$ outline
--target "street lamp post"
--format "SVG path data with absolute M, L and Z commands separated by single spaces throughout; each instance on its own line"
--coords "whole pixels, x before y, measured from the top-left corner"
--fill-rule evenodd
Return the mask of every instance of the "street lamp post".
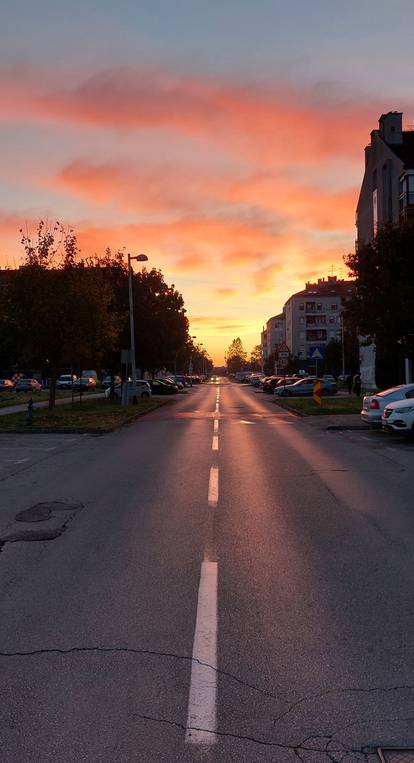
M 193 356 L 193 353 L 191 353 L 189 365 L 190 384 L 190 386 L 192 386 L 192 382 L 193 364 L 192 360 Z M 194 339 L 198 338 L 194 335 L 193 335 L 189 338 Z
M 130 357 L 132 376 L 132 384 L 136 384 L 136 369 L 135 346 L 134 308 L 133 303 L 132 272 L 132 268 L 131 263 L 133 259 L 140 262 L 144 262 L 148 261 L 148 257 L 144 253 L 136 256 L 131 256 L 128 252 L 128 275 L 129 297 L 129 307 L 130 329 Z M 127 392 L 124 397 L 124 405 L 128 402 Z M 127 390 L 127 382 L 125 385 L 125 390 Z
M 344 333 L 344 321 L 343 312 L 341 312 L 341 334 L 342 356 L 342 372 L 343 382 L 345 382 L 345 354 Z

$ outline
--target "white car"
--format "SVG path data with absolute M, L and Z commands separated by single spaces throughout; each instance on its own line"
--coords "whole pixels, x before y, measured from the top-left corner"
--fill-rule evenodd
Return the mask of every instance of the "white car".
M 391 431 L 408 432 L 414 436 L 414 398 L 394 402 L 389 404 L 385 407 L 381 421 L 382 427 L 385 431 Z
M 380 425 L 384 409 L 391 403 L 408 399 L 414 398 L 414 384 L 407 384 L 393 387 L 372 395 L 364 395 L 361 413 L 361 419 L 366 423 L 372 425 L 376 424 Z
M 128 381 L 127 386 L 127 390 L 128 398 L 133 398 L 135 397 L 144 399 L 147 398 L 147 399 L 151 397 L 151 388 L 147 381 L 143 380 L 137 380 L 134 385 L 132 381 Z M 122 394 L 122 385 L 117 385 L 114 389 L 115 396 L 121 400 Z M 109 388 L 105 390 L 105 397 L 109 399 L 111 390 Z

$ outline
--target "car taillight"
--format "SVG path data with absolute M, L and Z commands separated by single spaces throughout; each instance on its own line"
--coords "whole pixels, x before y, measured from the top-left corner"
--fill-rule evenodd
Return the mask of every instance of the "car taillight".
M 370 408 L 373 409 L 378 410 L 380 407 L 379 401 L 376 399 L 372 399 L 370 403 Z

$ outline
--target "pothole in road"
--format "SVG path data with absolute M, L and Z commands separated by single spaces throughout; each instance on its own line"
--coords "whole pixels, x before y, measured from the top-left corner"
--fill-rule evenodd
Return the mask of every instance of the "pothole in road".
M 27 509 L 20 512 L 16 515 L 16 521 L 28 523 L 29 522 L 41 522 L 50 519 L 54 511 L 72 512 L 80 510 L 84 506 L 80 503 L 50 502 L 46 502 L 42 503 L 38 503 Z
M 61 536 L 65 531 L 69 523 L 79 510 L 83 509 L 83 504 L 79 502 L 68 503 L 61 501 L 51 502 L 38 503 L 18 513 L 15 518 L 16 522 L 26 524 L 32 523 L 53 522 L 57 517 L 57 511 L 64 515 L 59 517 L 58 523 L 51 527 L 45 527 L 37 529 L 20 528 L 0 537 L 0 551 L 6 543 L 44 541 L 48 541 L 53 540 Z
M 377 752 L 381 763 L 414 763 L 414 749 L 394 749 L 378 748 Z

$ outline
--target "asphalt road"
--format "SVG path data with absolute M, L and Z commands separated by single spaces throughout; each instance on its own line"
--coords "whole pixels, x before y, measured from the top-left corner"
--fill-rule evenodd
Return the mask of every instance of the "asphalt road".
M 3 763 L 101 763 L 307 761 L 374 761 L 376 745 L 414 746 L 414 505 L 413 444 L 357 432 L 327 432 L 293 416 L 249 388 L 225 383 L 195 388 L 127 428 L 106 436 L 1 435 L 0 594 L 0 664 L 1 668 L 0 759 Z M 44 505 L 17 522 L 16 515 L 40 503 Z

